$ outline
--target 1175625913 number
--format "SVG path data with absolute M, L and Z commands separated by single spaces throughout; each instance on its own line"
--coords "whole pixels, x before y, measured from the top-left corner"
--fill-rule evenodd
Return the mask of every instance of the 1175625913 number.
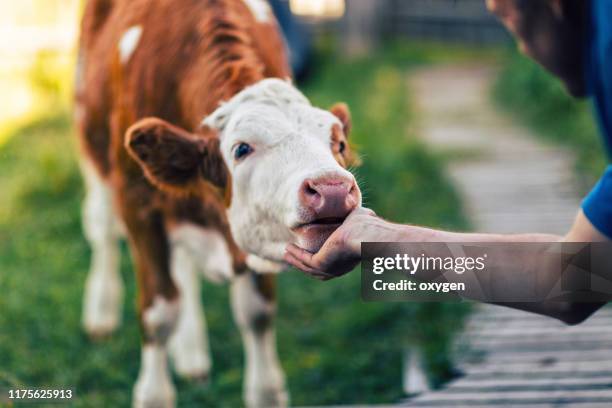
M 8 389 L 7 394 L 9 400 L 69 400 L 73 398 L 75 392 L 71 389 Z

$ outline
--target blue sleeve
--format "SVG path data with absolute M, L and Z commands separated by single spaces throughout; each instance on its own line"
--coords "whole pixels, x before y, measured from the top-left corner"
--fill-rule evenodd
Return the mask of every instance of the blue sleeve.
M 592 99 L 601 134 L 604 139 L 608 154 L 612 157 L 612 2 L 608 0 L 592 0 L 592 15 L 590 27 L 589 45 L 587 48 L 585 68 L 586 80 L 589 94 Z
M 609 166 L 601 179 L 584 201 L 582 206 L 583 212 L 596 229 L 612 240 L 612 166 Z

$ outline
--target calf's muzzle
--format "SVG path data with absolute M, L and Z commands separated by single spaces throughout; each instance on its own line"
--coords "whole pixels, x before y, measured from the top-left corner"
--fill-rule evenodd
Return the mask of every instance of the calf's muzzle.
M 343 219 L 359 205 L 359 192 L 355 180 L 344 177 L 328 177 L 330 176 L 313 179 L 307 179 L 303 182 L 299 192 L 300 203 L 313 214 L 316 220 L 322 220 L 337 221 Z

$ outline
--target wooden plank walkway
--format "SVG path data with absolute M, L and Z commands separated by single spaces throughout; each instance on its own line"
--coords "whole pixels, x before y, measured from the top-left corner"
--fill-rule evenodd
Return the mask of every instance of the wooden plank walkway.
M 582 326 L 568 327 L 557 321 L 499 307 L 482 307 L 472 318 L 467 327 L 465 335 L 459 342 L 457 355 L 460 369 L 465 372 L 464 376 L 450 383 L 443 389 L 420 396 L 406 403 L 405 407 L 460 407 L 464 406 L 497 407 L 612 407 L 612 309 L 607 307 Z
M 489 90 L 496 69 L 486 66 L 449 66 L 420 71 L 410 77 L 410 84 L 419 110 L 420 134 L 431 148 L 442 152 L 468 154 L 469 159 L 452 161 L 447 170 L 462 197 L 476 230 L 494 232 L 540 232 L 561 234 L 568 229 L 579 206 L 579 198 L 572 175 L 572 157 L 564 150 L 541 143 L 527 131 L 496 112 L 490 103 Z M 465 374 L 442 389 L 421 395 L 401 405 L 407 407 L 541 407 L 612 408 L 612 309 L 606 308 L 581 326 L 568 327 L 554 320 L 495 306 L 481 306 L 471 318 L 464 334 L 457 344 L 457 365 Z

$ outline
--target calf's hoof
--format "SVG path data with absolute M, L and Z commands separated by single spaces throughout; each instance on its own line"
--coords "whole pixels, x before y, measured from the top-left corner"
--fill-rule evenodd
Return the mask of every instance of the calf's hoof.
M 175 371 L 181 378 L 200 383 L 204 383 L 208 382 L 211 365 L 210 357 L 207 348 L 203 345 L 204 341 L 198 338 L 197 334 L 181 333 L 176 333 L 171 339 L 168 346 L 168 350 Z
M 175 408 L 175 398 L 173 397 L 164 398 L 148 397 L 148 398 L 143 396 L 142 398 L 138 398 L 134 397 L 133 404 L 133 408 Z
M 83 319 L 83 326 L 87 335 L 91 340 L 98 341 L 106 339 L 112 336 L 117 330 L 120 325 L 120 319 L 118 315 L 114 313 L 99 313 L 99 314 L 87 316 Z
M 133 402 L 132 404 L 133 408 L 174 408 L 176 404 L 176 397 L 174 389 L 171 384 L 165 384 L 160 383 L 155 386 L 155 384 L 141 384 L 140 382 L 136 384 L 133 395 Z
M 82 320 L 82 324 L 85 331 L 90 338 L 97 340 L 107 338 L 117 330 L 121 323 L 122 306 L 121 301 L 123 290 L 119 282 L 115 282 L 111 279 L 104 281 L 105 277 L 97 272 L 88 278 L 85 291 Z
M 143 350 L 143 356 L 139 376 L 133 391 L 133 407 L 138 408 L 173 408 L 175 405 L 176 393 L 169 374 L 166 363 L 166 351 L 155 346 L 145 346 Z
M 113 316 L 104 316 L 99 319 L 94 321 L 89 320 L 83 322 L 84 329 L 87 335 L 91 340 L 95 341 L 99 341 L 104 340 L 112 336 L 113 333 L 117 331 L 117 330 L 120 325 L 119 319 Z
M 289 406 L 289 397 L 288 392 L 284 389 L 276 389 L 268 388 L 266 389 L 262 389 L 247 391 L 245 397 L 245 403 L 248 408 L 284 408 Z
M 173 350 L 171 347 L 170 354 L 175 372 L 183 379 L 200 383 L 207 383 L 209 379 L 210 368 L 210 364 L 208 359 L 203 352 L 195 352 L 190 355 L 184 352 Z

